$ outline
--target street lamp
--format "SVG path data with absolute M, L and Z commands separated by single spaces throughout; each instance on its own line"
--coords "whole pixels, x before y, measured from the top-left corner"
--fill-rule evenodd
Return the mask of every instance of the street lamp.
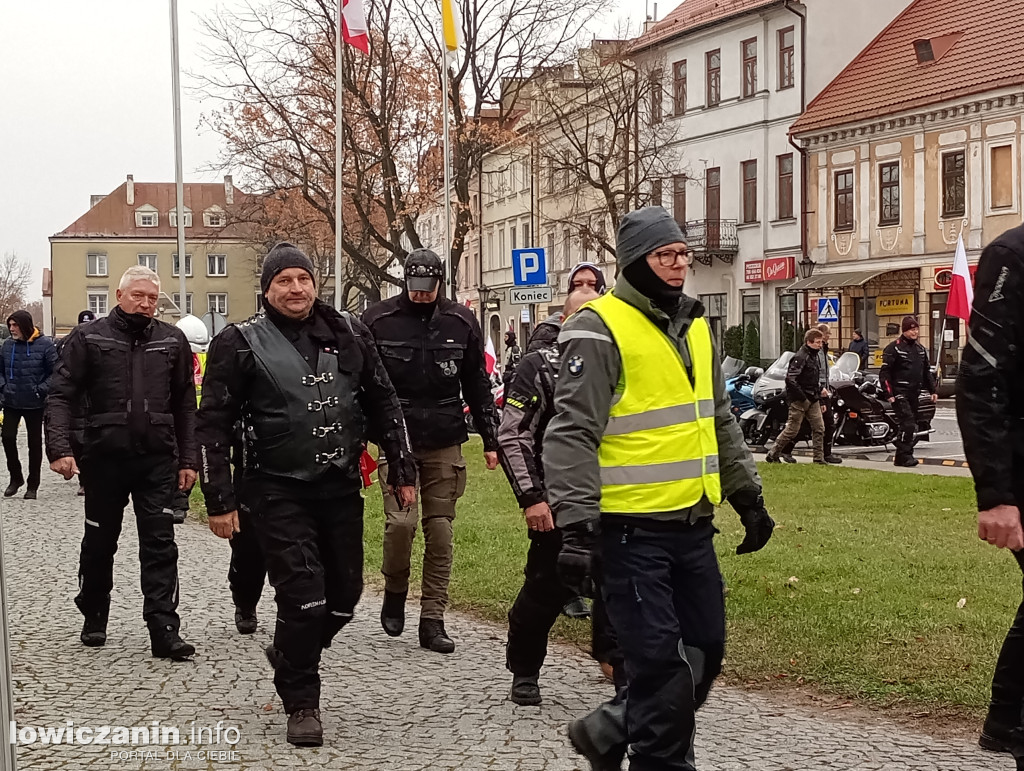
M 486 339 L 486 320 L 487 304 L 491 297 L 493 292 L 493 290 L 485 285 L 478 286 L 478 291 L 480 302 L 480 322 L 481 328 Z
M 801 280 L 809 279 L 812 276 L 816 263 L 810 259 L 808 255 L 804 255 L 803 259 L 798 262 L 797 265 L 798 273 Z

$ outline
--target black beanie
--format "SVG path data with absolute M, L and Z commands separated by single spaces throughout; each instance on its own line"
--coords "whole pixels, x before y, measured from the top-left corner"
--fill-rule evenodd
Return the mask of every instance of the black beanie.
M 920 327 L 917 318 L 912 315 L 908 315 L 903 318 L 901 328 L 901 332 L 905 333 L 911 329 Z
M 618 228 L 616 250 L 618 271 L 622 271 L 631 264 L 644 259 L 648 255 L 663 246 L 677 242 L 686 242 L 686 236 L 673 218 L 661 206 L 649 206 L 630 212 L 623 217 Z
M 78 318 L 78 324 L 81 324 L 89 322 L 94 321 L 96 317 L 94 313 L 90 310 L 84 310 L 79 313 Z
M 260 282 L 261 292 L 265 295 L 274 277 L 284 270 L 291 268 L 300 268 L 308 271 L 315 284 L 316 278 L 313 264 L 308 256 L 293 244 L 286 242 L 280 242 L 271 248 L 264 259 Z
M 10 315 L 7 320 L 8 327 L 12 319 L 17 324 L 25 340 L 29 340 L 32 336 L 35 329 L 33 320 L 31 314 L 26 310 L 17 310 Z

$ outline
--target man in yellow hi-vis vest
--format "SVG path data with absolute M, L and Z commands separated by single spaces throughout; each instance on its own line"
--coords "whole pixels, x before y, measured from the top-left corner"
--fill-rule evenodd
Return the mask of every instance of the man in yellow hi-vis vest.
M 713 545 L 713 507 L 727 498 L 740 515 L 747 534 L 737 553 L 755 552 L 767 543 L 774 526 L 761 498 L 761 481 L 731 411 L 719 360 L 702 305 L 682 292 L 691 256 L 679 225 L 660 207 L 647 207 L 624 216 L 617 235 L 618 282 L 612 292 L 590 302 L 565 324 L 559 340 L 563 355 L 555 396 L 555 413 L 546 431 L 544 462 L 549 501 L 563 538 L 557 568 L 564 584 L 583 593 L 591 591 L 591 554 L 601 553 L 602 593 L 625 660 L 627 687 L 613 701 L 568 727 L 572 745 L 598 769 L 618 768 L 628 746 L 631 770 L 666 769 L 692 770 L 695 717 L 721 667 L 725 634 L 723 583 Z

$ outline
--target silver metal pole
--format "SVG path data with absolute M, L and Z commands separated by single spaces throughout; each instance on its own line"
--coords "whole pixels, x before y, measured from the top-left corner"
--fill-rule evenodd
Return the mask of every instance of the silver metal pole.
M 451 159 L 449 125 L 449 90 L 448 67 L 448 52 L 442 48 L 442 82 L 443 96 L 442 100 L 443 118 L 444 172 L 445 231 L 444 263 L 444 283 L 446 292 L 445 296 L 451 299 L 455 299 L 455 290 L 451 265 L 452 240 L 451 235 Z
M 342 26 L 343 0 L 337 1 L 336 45 L 335 152 L 335 263 L 334 267 L 335 273 L 335 309 L 342 310 L 342 289 L 343 197 L 343 117 L 343 45 Z
M 185 223 L 183 177 L 181 117 L 180 90 L 180 73 L 178 27 L 177 0 L 170 0 L 171 32 L 173 109 L 175 160 L 176 206 L 177 218 L 177 248 L 180 281 L 179 290 L 179 318 L 183 318 L 187 311 L 187 292 L 186 288 L 187 258 L 185 247 Z

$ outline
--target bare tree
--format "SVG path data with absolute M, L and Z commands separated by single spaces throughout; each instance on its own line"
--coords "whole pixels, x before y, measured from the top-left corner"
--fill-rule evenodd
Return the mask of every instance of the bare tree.
M 13 252 L 7 252 L 0 262 L 0 316 L 6 318 L 14 311 L 24 307 L 26 303 L 26 296 L 31 278 L 31 267 L 27 262 L 22 260 Z

